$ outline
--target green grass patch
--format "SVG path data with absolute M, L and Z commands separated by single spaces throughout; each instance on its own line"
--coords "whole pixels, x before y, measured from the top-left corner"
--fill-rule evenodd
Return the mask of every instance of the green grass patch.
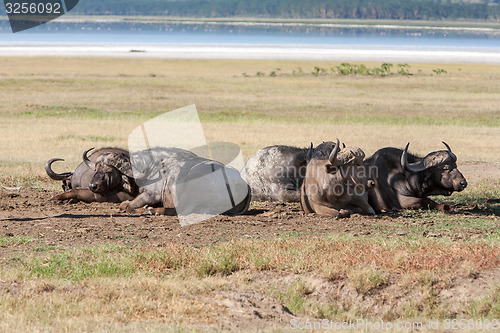
M 98 141 L 105 142 L 113 142 L 121 140 L 122 139 L 117 137 L 111 136 L 87 135 L 86 136 L 80 135 L 68 134 L 70 135 L 61 135 L 56 137 L 55 140 L 60 141 L 76 140 L 81 141 L 89 141 L 94 142 Z
M 312 292 L 312 291 L 305 282 L 301 280 L 297 280 L 297 281 L 288 287 L 286 291 L 282 292 L 278 290 L 275 291 L 273 296 L 277 298 L 281 302 L 286 305 L 289 310 L 294 314 L 299 313 L 304 313 L 306 305 L 308 302 L 306 296 Z
M 255 111 L 250 111 L 240 110 L 234 109 L 236 110 L 225 110 L 207 111 L 199 110 L 199 116 L 201 121 L 229 122 L 240 121 L 246 122 L 247 121 L 269 121 L 273 119 L 272 115 L 267 115 L 261 112 Z
M 313 66 L 311 70 L 306 70 L 302 67 L 297 67 L 290 72 L 284 71 L 280 68 L 268 71 L 257 71 L 254 76 L 247 73 L 242 73 L 242 76 L 246 78 L 255 77 L 264 77 L 293 76 L 355 76 L 374 76 L 383 77 L 391 75 L 401 75 L 406 76 L 424 73 L 421 69 L 417 69 L 415 73 L 411 68 L 411 65 L 404 63 L 403 64 L 399 63 L 395 65 L 391 63 L 383 63 L 379 66 L 372 67 L 362 64 L 341 63 L 340 65 L 329 67 Z M 447 71 L 440 68 L 431 70 L 436 75 L 442 75 L 447 73 Z
M 0 246 L 10 246 L 20 244 L 27 244 L 33 241 L 33 237 L 24 236 L 8 235 L 6 236 L 0 236 Z
M 112 245 L 102 247 L 85 249 L 80 249 L 72 251 L 63 251 L 52 254 L 47 257 L 35 257 L 32 259 L 24 259 L 23 264 L 29 275 L 39 278 L 56 279 L 81 280 L 85 278 L 104 277 L 130 277 L 135 271 L 133 261 L 133 257 L 123 248 Z
M 324 106 L 309 106 L 304 107 L 303 113 L 294 115 L 293 117 L 284 116 L 281 112 L 262 112 L 250 110 L 241 110 L 237 109 L 216 111 L 208 111 L 200 110 L 199 115 L 201 121 L 224 122 L 255 122 L 267 124 L 276 123 L 299 123 L 313 124 L 319 121 L 323 124 L 330 124 L 333 126 L 343 124 L 347 125 L 352 124 L 368 125 L 401 126 L 417 125 L 420 126 L 458 126 L 469 127 L 473 126 L 494 127 L 500 127 L 500 116 L 495 113 L 488 113 L 480 112 L 476 113 L 472 111 L 469 114 L 457 113 L 449 117 L 431 117 L 410 111 L 392 115 L 391 114 L 381 115 L 366 113 L 368 114 L 360 114 L 359 110 L 344 109 L 342 110 L 326 110 Z
M 18 187 L 29 188 L 36 191 L 55 190 L 60 190 L 60 183 L 53 182 L 48 180 L 46 176 L 35 175 L 27 170 L 23 170 L 23 174 L 18 172 L 15 174 L 7 176 L 5 175 L 0 175 L 0 184 L 4 186 L 11 187 Z M 26 164 L 14 163 L 2 162 L 0 165 L 0 173 L 4 169 L 8 169 L 10 165 L 18 165 L 26 168 Z M 19 195 L 19 191 L 9 191 L 10 195 Z M 29 166 L 30 170 L 34 167 Z M 1 189 L 0 190 L 5 191 Z
M 397 216 L 401 217 L 393 220 L 389 225 L 382 224 L 374 228 L 382 234 L 393 235 L 401 235 L 409 239 L 435 238 L 462 239 L 476 238 L 480 234 L 482 239 L 492 242 L 496 242 L 500 241 L 500 232 L 498 219 L 493 216 L 494 212 L 486 206 L 480 206 L 483 208 L 472 208 L 473 213 L 456 215 L 443 213 L 434 211 L 420 210 L 415 211 L 409 210 L 400 212 Z
M 24 111 L 19 113 L 19 116 L 26 117 L 42 118 L 49 117 L 74 117 L 89 118 L 94 119 L 105 118 L 109 116 L 107 112 L 100 110 L 83 106 L 50 105 L 33 105 L 30 110 Z

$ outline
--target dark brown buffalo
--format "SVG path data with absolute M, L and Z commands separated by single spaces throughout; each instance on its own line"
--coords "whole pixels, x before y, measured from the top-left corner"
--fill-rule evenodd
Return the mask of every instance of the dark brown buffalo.
M 457 212 L 454 208 L 444 204 L 439 204 L 427 197 L 434 195 L 442 195 L 449 196 L 455 191 L 463 191 L 467 186 L 467 181 L 458 169 L 456 164 L 457 158 L 448 145 L 443 142 L 447 149 L 430 153 L 422 158 L 408 153 L 409 142 L 404 150 L 393 148 L 383 148 L 374 153 L 365 163 L 370 176 L 376 183 L 374 190 L 369 192 L 369 201 L 371 205 L 378 213 L 386 211 L 404 209 L 437 209 L 441 211 L 450 213 Z
M 332 142 L 325 142 L 314 148 L 311 142 L 311 148 L 301 148 L 283 145 L 276 145 L 263 148 L 256 152 L 256 154 L 249 158 L 241 172 L 242 178 L 247 182 L 251 189 L 252 193 L 252 200 L 256 200 L 265 201 L 265 200 L 287 202 L 300 202 L 300 189 L 305 175 L 307 163 L 312 157 L 327 157 L 331 152 L 335 144 Z
M 348 217 L 352 213 L 368 214 L 372 215 L 376 213 L 368 203 L 368 190 L 375 185 L 373 181 L 369 180 L 363 162 L 365 154 L 359 147 L 349 147 L 340 149 L 338 139 L 335 147 L 328 157 L 316 157 L 311 159 L 307 165 L 305 177 L 301 189 L 301 205 L 303 210 L 307 213 L 316 213 L 322 215 L 336 217 Z
M 93 148 L 86 150 L 83 154 L 83 162 L 76 168 L 74 172 L 67 172 L 60 174 L 55 173 L 50 166 L 56 161 L 60 161 L 61 159 L 52 159 L 48 161 L 45 168 L 48 175 L 55 180 L 62 180 L 65 192 L 52 198 L 51 201 L 55 201 L 76 202 L 80 201 L 89 202 L 120 202 L 134 198 L 138 193 L 138 189 L 135 183 L 130 165 L 130 157 L 126 150 L 119 148 L 103 148 L 96 151 L 88 157 L 87 154 Z

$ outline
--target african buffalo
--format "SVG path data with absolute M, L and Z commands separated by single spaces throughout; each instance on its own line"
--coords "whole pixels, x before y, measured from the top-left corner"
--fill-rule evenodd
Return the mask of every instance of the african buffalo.
M 152 148 L 132 154 L 131 158 L 133 162 L 136 181 L 140 188 L 141 194 L 131 201 L 122 202 L 119 208 L 130 213 L 142 213 L 146 211 L 157 214 L 176 215 L 184 217 L 194 214 L 210 214 L 215 215 L 223 213 L 232 215 L 244 213 L 248 208 L 250 200 L 250 190 L 248 186 L 242 179 L 238 171 L 233 168 L 216 161 L 201 157 L 190 151 L 177 148 Z
M 139 193 L 138 188 L 135 183 L 130 165 L 130 157 L 126 150 L 119 148 L 103 148 L 96 151 L 88 157 L 87 154 L 93 148 L 86 150 L 83 154 L 83 162 L 76 168 L 74 172 L 67 172 L 59 174 L 55 173 L 51 167 L 53 162 L 63 160 L 58 158 L 52 159 L 47 162 L 45 168 L 48 175 L 55 180 L 62 180 L 65 192 L 52 198 L 51 201 L 66 201 L 75 202 L 79 201 L 90 202 L 120 202 L 134 198 Z
M 301 189 L 301 207 L 307 213 L 316 213 L 322 215 L 336 217 L 348 217 L 351 213 L 370 214 L 375 214 L 374 210 L 368 203 L 368 190 L 375 185 L 373 181 L 368 179 L 363 163 L 365 154 L 359 147 L 349 147 L 340 149 L 338 138 L 334 149 L 328 157 L 313 157 L 307 165 L 305 177 Z
M 433 195 L 442 195 L 449 196 L 455 191 L 463 191 L 467 185 L 467 181 L 458 169 L 456 164 L 457 158 L 448 145 L 443 142 L 447 149 L 430 153 L 422 158 L 408 153 L 409 142 L 404 150 L 393 148 L 383 148 L 374 153 L 365 163 L 370 176 L 376 183 L 374 190 L 369 192 L 369 202 L 377 213 L 391 210 L 408 209 L 437 209 L 441 211 L 450 213 L 457 212 L 454 208 L 444 204 L 439 204 L 427 197 Z
M 332 142 L 324 142 L 313 149 L 312 142 L 310 148 L 301 148 L 283 145 L 276 145 L 263 148 L 257 151 L 256 154 L 249 158 L 241 172 L 242 178 L 248 183 L 251 188 L 252 194 L 252 200 L 265 200 L 287 202 L 300 202 L 300 189 L 305 175 L 307 162 L 314 157 L 321 157 L 328 156 L 332 150 L 335 144 Z

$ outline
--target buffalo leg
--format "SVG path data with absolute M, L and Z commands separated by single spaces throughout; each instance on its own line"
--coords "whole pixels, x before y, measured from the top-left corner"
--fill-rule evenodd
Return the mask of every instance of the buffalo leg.
M 457 209 L 447 204 L 439 204 L 432 200 L 428 198 L 411 198 L 405 197 L 403 202 L 402 208 L 411 209 L 426 209 L 431 210 L 435 209 L 445 213 L 458 213 Z
M 148 212 L 149 214 L 156 215 L 164 215 L 173 216 L 177 215 L 175 208 L 157 207 L 159 208 L 147 207 L 144 212 Z
M 375 215 L 375 212 L 373 208 L 372 208 L 364 197 L 354 197 L 351 203 L 351 205 L 347 206 L 355 213 L 357 213 L 367 215 Z M 353 206 L 352 210 L 351 206 Z
M 96 200 L 94 193 L 87 189 L 73 189 L 71 190 L 55 196 L 48 201 L 68 201 L 75 202 L 82 201 L 88 203 L 95 202 Z
M 348 210 L 342 209 L 339 210 L 321 205 L 317 205 L 314 208 L 315 213 L 325 216 L 330 216 L 338 218 L 345 218 L 350 216 L 350 212 Z
M 146 207 L 156 205 L 162 202 L 155 196 L 147 192 L 143 192 L 132 201 L 125 201 L 120 204 L 120 209 L 129 213 L 136 214 L 140 214 L 146 211 Z
M 279 192 L 277 196 L 278 197 L 278 201 L 287 202 L 300 202 L 300 192 L 296 190 L 286 189 L 285 190 L 281 190 L 277 191 Z

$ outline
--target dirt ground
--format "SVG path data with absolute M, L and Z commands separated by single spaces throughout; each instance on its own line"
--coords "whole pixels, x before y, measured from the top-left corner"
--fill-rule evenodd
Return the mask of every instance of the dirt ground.
M 491 234 L 495 228 L 471 228 L 447 230 L 432 232 L 434 220 L 418 218 L 421 213 L 412 211 L 391 213 L 381 216 L 363 216 L 356 214 L 346 219 L 337 219 L 304 213 L 298 203 L 252 202 L 248 214 L 237 216 L 217 216 L 193 225 L 181 227 L 178 218 L 174 216 L 130 215 L 119 211 L 118 204 L 108 203 L 82 203 L 62 204 L 47 201 L 57 192 L 37 191 L 28 189 L 12 190 L 0 189 L 0 236 L 26 236 L 34 239 L 28 244 L 19 244 L 0 251 L 0 256 L 7 256 L 10 252 L 40 246 L 57 246 L 61 248 L 72 248 L 82 246 L 93 246 L 111 242 L 117 244 L 129 245 L 161 246 L 166 243 L 188 244 L 196 247 L 233 239 L 246 238 L 263 239 L 301 235 L 314 236 L 337 235 L 399 237 L 415 233 L 428 237 L 447 237 L 453 240 L 477 238 Z M 474 204 L 466 205 L 462 204 L 457 207 L 462 211 L 455 218 L 478 215 L 496 221 L 496 216 L 486 208 Z M 492 199 L 491 204 L 496 205 L 500 203 Z M 425 225 L 429 231 L 421 231 Z

